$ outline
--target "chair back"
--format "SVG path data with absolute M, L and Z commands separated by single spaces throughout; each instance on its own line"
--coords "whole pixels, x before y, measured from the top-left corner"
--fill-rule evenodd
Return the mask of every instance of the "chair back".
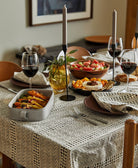
M 71 46 L 67 48 L 67 54 L 70 56 L 72 56 L 76 58 L 78 60 L 76 61 L 80 61 L 85 60 L 81 57 L 83 56 L 91 56 L 91 53 L 86 49 L 82 47 L 76 46 Z M 75 53 L 69 54 L 70 50 L 71 52 L 73 50 L 77 50 Z
M 138 123 L 137 123 L 133 120 L 130 119 L 125 122 L 125 127 L 124 142 L 124 147 L 123 162 L 123 168 L 133 168 L 134 166 L 134 159 L 135 145 L 138 144 Z
M 12 62 L 6 61 L 0 61 L 0 81 L 8 80 L 9 79 L 13 76 L 14 72 L 18 72 L 22 71 L 22 68 L 18 65 Z

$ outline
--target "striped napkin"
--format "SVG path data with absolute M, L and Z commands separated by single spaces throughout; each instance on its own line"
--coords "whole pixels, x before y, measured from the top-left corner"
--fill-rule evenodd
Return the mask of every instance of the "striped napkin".
M 44 74 L 38 71 L 34 77 L 32 77 L 32 84 L 35 85 L 49 85 L 49 83 L 45 76 L 44 75 Z M 17 80 L 22 82 L 29 83 L 29 79 L 28 78 L 23 72 L 23 71 L 19 72 L 14 72 L 13 78 Z

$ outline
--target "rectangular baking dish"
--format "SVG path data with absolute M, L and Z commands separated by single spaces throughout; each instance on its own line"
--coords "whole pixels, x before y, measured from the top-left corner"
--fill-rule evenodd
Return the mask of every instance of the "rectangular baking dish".
M 44 107 L 40 109 L 21 109 L 13 108 L 13 105 L 22 95 L 27 93 L 27 91 L 32 90 L 32 89 L 24 89 L 18 92 L 15 97 L 11 100 L 9 104 L 10 112 L 10 118 L 14 120 L 25 121 L 40 121 L 46 119 L 50 112 L 53 106 L 54 102 L 54 94 L 52 90 L 44 89 L 34 89 L 33 87 L 33 90 L 37 91 L 41 93 L 46 96 L 49 96 L 50 98 L 48 102 L 45 107 Z

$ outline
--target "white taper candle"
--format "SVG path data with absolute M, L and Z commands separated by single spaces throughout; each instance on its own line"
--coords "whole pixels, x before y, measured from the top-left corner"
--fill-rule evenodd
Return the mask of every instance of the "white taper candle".
M 117 27 L 117 12 L 114 8 L 113 12 L 112 21 L 112 44 L 115 44 L 116 43 L 116 39 Z
M 64 5 L 63 12 L 63 45 L 67 45 L 67 10 L 66 5 Z

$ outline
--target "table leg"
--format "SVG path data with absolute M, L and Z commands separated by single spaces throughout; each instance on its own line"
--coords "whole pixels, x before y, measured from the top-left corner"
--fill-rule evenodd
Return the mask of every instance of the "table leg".
M 2 154 L 2 168 L 15 168 L 14 162 L 8 157 L 6 155 Z

